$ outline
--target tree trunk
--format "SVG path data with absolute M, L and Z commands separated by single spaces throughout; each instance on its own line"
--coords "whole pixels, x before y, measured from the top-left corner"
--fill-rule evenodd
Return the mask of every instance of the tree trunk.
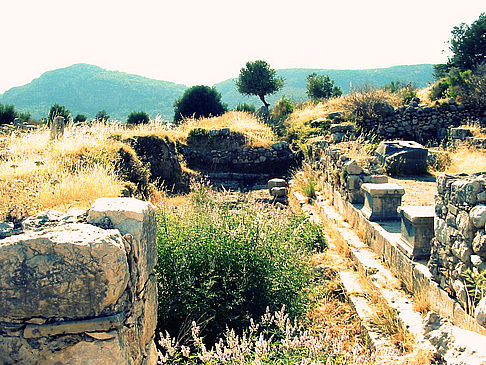
M 269 106 L 270 104 L 266 102 L 265 97 L 265 95 L 259 95 L 260 100 L 263 102 L 265 108 L 266 116 L 265 114 L 265 119 L 268 119 L 269 117 Z

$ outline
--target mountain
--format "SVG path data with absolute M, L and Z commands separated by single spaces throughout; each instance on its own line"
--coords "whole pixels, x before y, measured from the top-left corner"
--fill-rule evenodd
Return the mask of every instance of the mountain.
M 10 89 L 0 96 L 0 103 L 7 104 L 14 104 L 17 110 L 30 112 L 33 118 L 38 119 L 47 116 L 51 105 L 57 103 L 65 106 L 71 111 L 72 115 L 83 114 L 90 118 L 94 118 L 97 112 L 104 109 L 112 119 L 126 120 L 129 113 L 133 111 L 145 111 L 154 118 L 158 113 L 167 119 L 171 119 L 174 113 L 173 104 L 176 99 L 181 96 L 187 86 L 170 82 L 155 80 L 135 75 L 114 71 L 108 71 L 96 66 L 85 64 L 76 64 L 69 67 L 46 72 L 37 79 L 26 85 Z
M 323 75 L 327 75 L 334 80 L 336 85 L 342 89 L 344 93 L 348 93 L 352 87 L 358 87 L 369 84 L 380 87 L 392 81 L 401 81 L 405 83 L 411 82 L 414 87 L 421 88 L 426 87 L 428 83 L 433 82 L 433 65 L 429 64 L 423 64 L 421 65 L 397 66 L 386 68 L 354 70 L 302 69 L 304 68 L 292 69 L 285 69 L 277 70 L 277 75 L 283 77 L 285 81 L 284 88 L 277 93 L 268 97 L 268 101 L 272 104 L 284 95 L 295 101 L 303 101 L 307 100 L 306 89 L 306 79 L 309 74 L 315 73 Z M 234 79 L 230 79 L 214 85 L 222 95 L 222 100 L 232 108 L 238 104 L 243 102 L 252 103 L 259 108 L 262 104 L 258 97 L 249 97 L 240 95 L 236 88 Z
M 76 64 L 69 67 L 47 72 L 27 85 L 13 88 L 0 95 L 0 104 L 14 104 L 17 110 L 30 113 L 37 120 L 47 115 L 51 105 L 57 103 L 65 106 L 71 111 L 72 115 L 83 114 L 90 118 L 94 118 L 97 112 L 104 109 L 112 119 L 125 120 L 131 111 L 144 111 L 154 117 L 158 114 L 171 121 L 174 111 L 173 102 L 182 95 L 187 86 L 170 82 L 156 80 L 116 71 L 108 71 L 96 66 L 85 64 Z M 398 66 L 387 68 L 360 70 L 291 69 L 277 70 L 277 74 L 285 78 L 285 86 L 280 92 L 267 98 L 271 104 L 284 95 L 298 101 L 306 100 L 306 76 L 314 72 L 330 76 L 345 93 L 349 92 L 351 86 L 358 87 L 367 83 L 379 87 L 392 81 L 412 82 L 415 87 L 424 87 L 433 80 L 433 66 L 429 64 L 422 65 Z M 259 107 L 262 102 L 256 97 L 247 97 L 238 93 L 233 79 L 229 79 L 214 85 L 222 95 L 222 100 L 232 108 L 240 103 L 249 102 Z

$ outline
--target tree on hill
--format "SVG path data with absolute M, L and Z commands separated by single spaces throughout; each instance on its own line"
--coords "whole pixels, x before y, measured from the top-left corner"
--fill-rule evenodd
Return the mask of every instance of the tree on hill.
M 63 117 L 65 122 L 68 122 L 72 117 L 71 118 L 71 113 L 65 106 L 58 104 L 53 104 L 50 109 L 48 116 L 48 122 L 49 124 L 53 121 L 55 117 L 59 116 Z
M 127 123 L 130 124 L 148 124 L 150 119 L 148 114 L 142 111 L 138 112 L 134 111 L 129 114 L 129 115 L 127 119 Z
M 17 116 L 14 105 L 4 105 L 0 104 L 0 124 L 13 124 L 15 119 Z
M 100 121 L 103 122 L 107 122 L 110 118 L 110 117 L 107 112 L 107 111 L 103 109 L 103 110 L 98 111 L 97 115 L 96 113 L 95 119 Z
M 486 62 L 486 13 L 482 13 L 477 20 L 470 25 L 463 23 L 453 28 L 451 41 L 449 41 L 450 45 L 449 49 L 452 51 L 453 55 L 448 59 L 448 67 L 457 67 L 462 71 L 475 69 L 479 64 Z
M 87 121 L 87 117 L 85 115 L 81 114 L 77 114 L 75 118 L 74 117 L 74 122 L 77 123 L 83 123 Z
M 182 96 L 174 104 L 175 115 L 174 116 L 174 121 L 178 122 L 185 118 L 191 118 L 189 117 L 197 118 L 223 115 L 227 109 L 225 104 L 221 100 L 221 95 L 215 88 L 202 85 L 194 86 L 186 90 Z
M 276 70 L 272 69 L 268 63 L 262 60 L 258 60 L 253 62 L 247 62 L 245 67 L 240 70 L 240 73 L 236 83 L 237 88 L 240 93 L 246 95 L 257 95 L 263 103 L 266 110 L 266 114 L 269 115 L 269 103 L 265 100 L 265 96 L 273 94 L 282 88 L 284 84 L 284 78 L 276 76 Z
M 342 91 L 339 87 L 334 85 L 334 81 L 329 76 L 325 75 L 319 75 L 316 73 L 312 73 L 307 76 L 307 82 L 306 86 L 307 90 L 307 95 L 311 100 L 316 101 L 323 99 L 327 99 L 333 97 L 338 97 L 342 95 Z

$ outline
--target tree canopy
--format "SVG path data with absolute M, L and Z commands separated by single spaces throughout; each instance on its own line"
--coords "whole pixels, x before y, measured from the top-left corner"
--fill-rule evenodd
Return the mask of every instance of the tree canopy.
M 265 95 L 270 95 L 276 92 L 282 88 L 284 84 L 284 78 L 276 76 L 276 70 L 272 69 L 266 61 L 260 60 L 252 62 L 247 62 L 245 67 L 240 70 L 240 73 L 236 83 L 237 88 L 240 93 L 246 95 L 257 95 L 263 103 L 268 113 L 268 104 L 265 99 Z
M 308 97 L 314 101 L 322 99 L 326 99 L 332 97 L 337 97 L 342 95 L 342 91 L 339 87 L 334 85 L 334 81 L 329 76 L 325 75 L 319 75 L 316 73 L 312 73 L 307 76 L 307 85 L 306 83 L 307 93 Z
M 453 28 L 452 32 L 452 37 L 449 42 L 450 46 L 449 48 L 453 54 L 449 59 L 448 64 L 449 67 L 458 67 L 461 71 L 472 70 L 482 63 L 486 62 L 486 13 L 482 13 L 477 20 L 470 25 L 463 23 Z
M 182 96 L 174 104 L 175 115 L 174 116 L 174 121 L 178 122 L 185 118 L 189 118 L 192 117 L 197 118 L 223 115 L 226 111 L 226 105 L 221 100 L 221 95 L 215 88 L 202 85 L 194 86 L 186 90 Z

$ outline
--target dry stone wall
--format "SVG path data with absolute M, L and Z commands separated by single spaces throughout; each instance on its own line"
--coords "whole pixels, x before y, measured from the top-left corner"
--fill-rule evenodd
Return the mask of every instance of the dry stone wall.
M 447 138 L 447 130 L 450 126 L 455 127 L 474 121 L 486 124 L 486 111 L 476 106 L 457 104 L 452 98 L 449 103 L 445 103 L 432 107 L 423 107 L 416 103 L 412 103 L 410 106 L 398 108 L 390 112 L 388 115 L 375 118 L 366 119 L 362 122 L 363 128 L 363 132 L 377 135 L 383 139 L 400 139 L 411 140 L 426 144 L 432 140 L 437 141 L 441 141 Z
M 482 174 L 473 175 L 459 174 L 445 174 L 438 177 L 437 181 L 438 193 L 436 197 L 436 218 L 434 224 L 435 236 L 432 241 L 431 248 L 431 256 L 428 265 L 435 279 L 446 291 L 455 296 L 465 309 L 469 300 L 464 281 L 463 274 L 468 270 L 477 275 L 486 269 L 486 235 L 485 231 L 486 215 L 486 175 Z
M 339 145 L 332 145 L 325 141 L 316 141 L 308 145 L 310 159 L 315 170 L 321 172 L 323 180 L 331 185 L 342 194 L 344 198 L 352 203 L 364 203 L 364 195 L 361 186 L 364 183 L 386 183 L 388 179 L 384 172 L 383 168 L 379 165 L 376 157 L 365 158 L 358 161 L 348 156 L 349 152 L 349 146 L 345 143 Z
M 25 220 L 20 230 L 11 230 L 3 235 L 10 235 L 0 240 L 0 356 L 0 364 L 156 364 L 157 360 L 154 342 L 154 335 L 157 318 L 157 293 L 156 280 L 153 271 L 157 259 L 156 240 L 156 216 L 152 204 L 131 198 L 97 199 L 90 210 L 86 212 L 75 210 L 65 214 L 54 211 L 45 212 Z
M 267 173 L 283 174 L 287 173 L 289 169 L 298 166 L 302 158 L 301 154 L 293 152 L 287 142 L 278 142 L 268 148 L 260 147 L 248 147 L 234 148 L 226 150 L 220 149 L 209 149 L 191 146 L 185 146 L 181 147 L 182 153 L 189 167 L 198 169 L 209 172 L 213 171 L 224 172 L 247 173 Z

